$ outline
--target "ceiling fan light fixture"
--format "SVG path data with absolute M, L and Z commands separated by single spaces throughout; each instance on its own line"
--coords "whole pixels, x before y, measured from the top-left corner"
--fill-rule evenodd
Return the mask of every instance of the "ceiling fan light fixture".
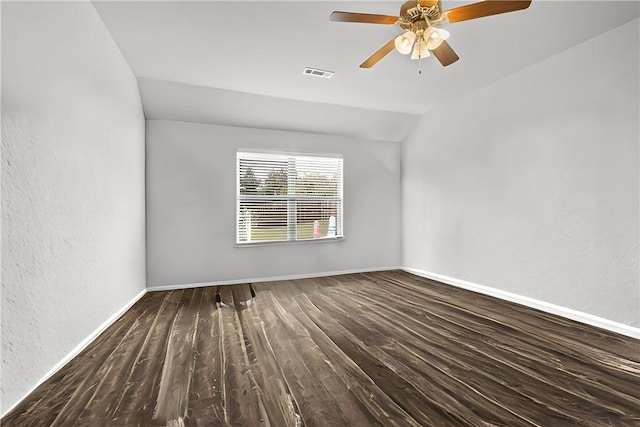
M 427 40 L 428 49 L 433 50 L 440 46 L 441 43 L 449 38 L 450 34 L 447 30 L 437 28 L 433 27 L 429 27 L 427 31 L 426 30 L 426 35 L 425 39 Z
M 428 50 L 427 43 L 423 40 L 421 40 L 415 43 L 411 59 L 419 59 L 429 57 L 430 55 L 429 48 Z
M 432 39 L 436 39 L 439 37 L 437 28 L 433 26 L 428 26 L 424 32 L 423 36 L 426 41 L 428 41 Z
M 406 54 L 410 53 L 416 38 L 416 34 L 412 31 L 408 31 L 403 34 L 397 37 L 394 42 L 396 50 L 402 54 Z

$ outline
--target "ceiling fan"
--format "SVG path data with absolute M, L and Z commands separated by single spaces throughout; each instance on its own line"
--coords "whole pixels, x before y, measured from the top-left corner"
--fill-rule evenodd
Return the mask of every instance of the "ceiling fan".
M 361 68 L 370 68 L 378 62 L 395 48 L 402 54 L 412 53 L 411 59 L 418 59 L 430 56 L 430 51 L 444 67 L 457 61 L 459 57 L 446 41 L 449 36 L 449 32 L 439 27 L 445 23 L 454 23 L 499 14 L 525 9 L 529 7 L 531 0 L 487 0 L 458 7 L 442 12 L 441 0 L 412 0 L 406 2 L 401 6 L 399 16 L 334 11 L 330 16 L 330 21 L 397 25 L 406 32 L 389 41 L 360 65 Z

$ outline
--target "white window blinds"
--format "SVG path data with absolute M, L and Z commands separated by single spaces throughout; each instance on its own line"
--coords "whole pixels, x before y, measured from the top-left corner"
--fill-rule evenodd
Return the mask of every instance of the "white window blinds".
M 342 181 L 343 159 L 338 156 L 334 157 L 291 154 L 273 154 L 239 151 L 237 155 L 237 207 L 236 240 L 238 244 L 266 242 L 289 241 L 335 238 L 343 236 L 342 221 L 343 216 Z

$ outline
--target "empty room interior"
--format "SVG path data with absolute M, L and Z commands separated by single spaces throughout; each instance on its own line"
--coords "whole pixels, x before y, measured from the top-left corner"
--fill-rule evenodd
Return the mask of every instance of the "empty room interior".
M 5 426 L 640 426 L 640 4 L 636 1 L 437 1 L 1 1 L 1 236 L 1 424 Z

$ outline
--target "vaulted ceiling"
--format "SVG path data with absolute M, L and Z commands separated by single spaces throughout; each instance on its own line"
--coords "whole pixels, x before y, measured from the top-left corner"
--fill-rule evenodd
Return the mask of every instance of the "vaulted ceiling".
M 640 4 L 634 1 L 560 1 L 534 0 L 527 10 L 448 25 L 449 42 L 462 59 L 444 68 L 432 57 L 417 61 L 393 51 L 372 69 L 359 69 L 360 63 L 389 40 L 402 32 L 398 26 L 331 22 L 328 15 L 334 10 L 397 15 L 402 1 L 131 1 L 97 1 L 93 3 L 138 79 L 146 118 L 163 119 L 346 135 L 365 138 L 398 141 L 402 139 L 419 116 L 449 101 L 500 79 L 638 17 Z M 303 75 L 305 66 L 336 72 L 331 79 Z M 442 0 L 444 10 L 471 2 Z

